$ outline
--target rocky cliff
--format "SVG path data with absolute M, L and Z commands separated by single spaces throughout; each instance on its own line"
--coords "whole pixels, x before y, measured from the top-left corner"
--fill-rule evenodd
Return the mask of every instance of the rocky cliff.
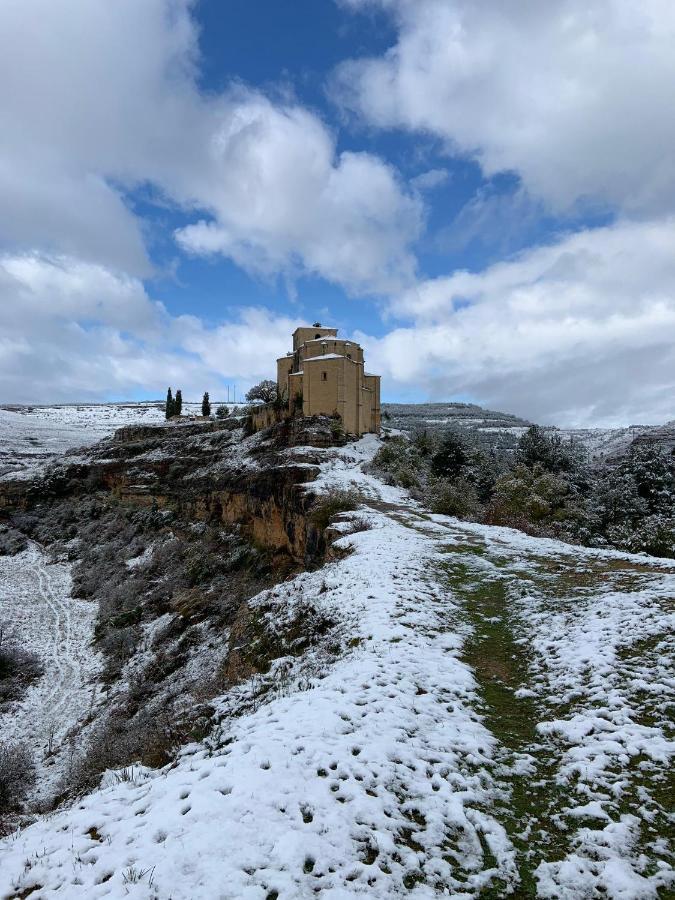
M 170 760 L 177 747 L 199 735 L 211 716 L 210 700 L 244 678 L 267 671 L 275 657 L 289 654 L 289 645 L 308 640 L 308 624 L 289 623 L 289 633 L 268 633 L 264 616 L 249 609 L 249 599 L 300 570 L 320 566 L 326 551 L 325 523 L 311 511 L 316 499 L 310 486 L 319 471 L 310 446 L 295 454 L 289 448 L 302 443 L 322 447 L 345 442 L 330 420 L 281 423 L 259 434 L 247 435 L 244 420 L 129 426 L 84 452 L 73 450 L 34 481 L 0 482 L 0 508 L 6 552 L 20 552 L 26 538 L 45 550 L 52 560 L 71 565 L 73 599 L 96 605 L 93 651 L 101 656 L 99 684 L 92 686 L 92 707 L 45 757 L 45 766 L 56 763 L 62 773 L 51 794 L 42 792 L 42 802 L 80 786 L 92 785 L 101 771 L 140 759 L 153 766 Z M 327 637 L 330 623 L 313 622 L 309 631 Z

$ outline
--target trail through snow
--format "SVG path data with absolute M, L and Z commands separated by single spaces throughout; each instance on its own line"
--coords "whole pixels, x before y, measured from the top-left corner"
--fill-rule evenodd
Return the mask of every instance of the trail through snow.
M 96 676 L 102 660 L 91 645 L 97 609 L 94 604 L 72 598 L 70 568 L 67 562 L 54 562 L 34 543 L 14 557 L 0 557 L 0 620 L 13 640 L 38 655 L 44 667 L 44 675 L 29 688 L 24 698 L 0 715 L 0 733 L 4 742 L 26 742 L 36 751 L 40 772 L 38 797 L 47 797 L 67 761 L 66 737 L 71 728 L 82 720 L 97 698 Z

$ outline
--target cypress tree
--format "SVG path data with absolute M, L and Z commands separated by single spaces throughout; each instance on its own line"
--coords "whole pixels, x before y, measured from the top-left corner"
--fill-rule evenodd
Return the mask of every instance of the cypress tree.
M 176 393 L 174 404 L 174 415 L 179 416 L 182 414 L 182 393 L 179 388 Z
M 211 413 L 211 407 L 208 392 L 205 392 L 203 397 L 202 404 L 202 416 L 209 417 Z
M 166 403 L 165 410 L 165 416 L 167 420 L 171 418 L 174 414 L 175 410 L 175 402 L 173 398 L 171 389 L 169 386 L 167 393 Z

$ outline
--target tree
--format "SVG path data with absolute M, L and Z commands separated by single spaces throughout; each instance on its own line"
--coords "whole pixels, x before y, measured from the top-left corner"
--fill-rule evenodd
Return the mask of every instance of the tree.
M 647 502 L 650 512 L 656 513 L 661 512 L 670 513 L 675 503 L 675 466 L 658 447 L 647 444 L 634 443 L 631 447 L 628 455 L 621 468 L 632 475 L 637 486 L 639 495 Z
M 570 472 L 581 467 L 583 460 L 583 451 L 581 447 L 571 442 L 564 442 L 560 435 L 554 433 L 549 433 L 537 425 L 533 425 L 524 433 L 519 442 L 517 453 L 517 462 L 531 468 L 538 464 L 548 471 L 553 473 Z
M 277 383 L 271 380 L 263 380 L 248 391 L 246 395 L 246 400 L 250 402 L 257 401 L 261 401 L 264 403 L 270 403 L 278 400 L 278 390 Z
M 174 415 L 180 416 L 182 412 L 182 394 L 181 389 L 177 390 L 174 402 Z
M 435 476 L 453 479 L 460 476 L 470 460 L 470 453 L 464 442 L 455 434 L 450 433 L 444 439 L 441 445 L 431 459 L 431 470 Z
M 172 391 L 169 386 L 167 393 L 166 403 L 165 408 L 165 416 L 167 420 L 171 418 L 175 413 L 175 402 L 172 395 Z
M 228 417 L 230 413 L 229 407 L 225 405 L 219 405 L 216 409 L 216 417 L 219 419 L 223 419 Z
M 210 417 L 211 413 L 211 406 L 209 398 L 209 393 L 205 392 L 203 396 L 201 412 L 203 417 Z

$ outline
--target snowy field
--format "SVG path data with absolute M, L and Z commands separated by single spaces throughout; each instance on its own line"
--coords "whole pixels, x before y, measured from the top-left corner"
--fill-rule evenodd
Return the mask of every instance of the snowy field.
M 91 445 L 111 435 L 116 429 L 129 425 L 161 423 L 165 421 L 163 402 L 89 404 L 50 406 L 0 406 L 0 479 L 22 479 L 34 477 L 55 457 L 75 448 Z M 183 416 L 201 415 L 201 403 L 183 402 Z M 211 402 L 214 413 L 219 403 Z M 236 405 L 229 404 L 231 409 Z
M 99 791 L 0 842 L 0 896 L 282 900 L 307 897 L 437 897 L 652 898 L 673 896 L 672 780 L 673 623 L 674 571 L 667 561 L 578 548 L 513 532 L 426 514 L 399 490 L 386 487 L 361 469 L 378 444 L 371 436 L 336 453 L 326 450 L 319 487 L 353 486 L 363 497 L 358 513 L 343 515 L 338 549 L 349 551 L 319 570 L 292 578 L 254 599 L 277 628 L 308 606 L 337 624 L 341 650 L 331 655 L 319 644 L 301 656 L 277 660 L 266 678 L 276 685 L 261 702 L 261 676 L 249 680 L 219 700 L 219 721 L 209 739 L 183 749 L 176 765 L 153 771 L 140 768 L 106 776 Z

